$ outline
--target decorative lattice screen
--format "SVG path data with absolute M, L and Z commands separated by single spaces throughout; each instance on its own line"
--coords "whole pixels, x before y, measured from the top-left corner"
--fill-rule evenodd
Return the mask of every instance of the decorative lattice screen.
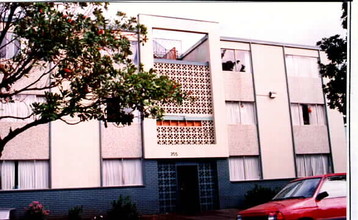
M 157 141 L 159 145 L 198 145 L 211 144 L 215 144 L 214 125 L 213 121 L 202 121 L 202 126 L 190 126 L 186 127 L 182 126 L 157 126 Z
M 198 171 L 199 185 L 200 203 L 201 211 L 213 210 L 218 208 L 217 187 L 217 173 L 215 163 L 205 162 L 198 164 Z
M 154 67 L 159 75 L 165 75 L 174 80 L 178 82 L 182 85 L 183 91 L 189 92 L 190 90 L 191 95 L 195 98 L 194 102 L 185 101 L 182 105 L 170 104 L 162 106 L 165 110 L 166 114 L 213 114 L 212 100 L 211 87 L 211 79 L 210 75 L 209 66 L 207 65 L 181 64 L 183 63 L 169 63 L 155 62 Z
M 160 211 L 161 213 L 172 212 L 176 211 L 177 191 L 177 183 L 176 168 L 175 163 L 164 163 L 158 162 L 158 183 L 159 201 Z
M 192 97 L 194 97 L 194 101 L 186 101 L 180 106 L 173 103 L 162 106 L 164 109 L 166 114 L 175 114 L 184 115 L 188 114 L 193 115 L 199 115 L 207 116 L 213 114 L 213 109 L 211 85 L 211 78 L 208 64 L 197 64 L 173 62 L 155 62 L 154 67 L 159 75 L 165 75 L 181 84 L 183 91 L 190 92 Z M 177 126 L 166 126 L 164 122 L 157 127 L 157 143 L 160 145 L 194 145 L 215 144 L 214 124 L 212 120 L 204 120 L 198 120 L 195 122 L 201 126 L 182 126 L 180 120 Z

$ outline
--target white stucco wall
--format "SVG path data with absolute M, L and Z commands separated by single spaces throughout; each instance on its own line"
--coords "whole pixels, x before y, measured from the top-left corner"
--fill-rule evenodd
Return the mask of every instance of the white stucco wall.
M 291 47 L 285 47 L 285 54 L 288 55 L 296 55 L 303 56 L 318 57 L 319 55 L 318 50 L 316 49 L 297 48 Z
M 9 142 L 5 147 L 2 155 L 1 159 L 8 160 L 34 160 L 49 159 L 49 124 L 44 124 L 29 129 L 20 134 Z M 0 131 L 1 137 L 5 136 L 8 132 L 10 127 L 14 130 L 18 126 L 23 126 L 27 123 L 19 122 L 1 122 Z
M 348 147 L 347 142 L 346 129 L 344 126 L 343 121 L 342 114 L 335 110 L 329 109 L 329 107 L 327 111 L 328 113 L 328 122 L 330 130 L 331 145 L 331 149 L 334 168 L 334 172 L 348 172 L 347 168 L 348 162 Z
M 223 71 L 222 74 L 224 78 L 225 98 L 228 101 L 254 101 L 254 90 L 253 86 L 252 75 L 247 73 L 231 72 L 227 71 Z
M 321 126 L 310 125 L 306 126 L 295 126 L 293 127 L 295 143 L 295 150 L 297 154 L 311 154 L 330 153 L 329 140 L 328 134 L 326 126 Z
M 32 68 L 31 74 L 26 75 L 26 77 L 23 77 L 16 81 L 12 87 L 12 88 L 20 90 L 35 82 L 37 82 L 31 87 L 34 88 L 42 88 L 48 85 L 50 81 L 49 80 L 49 75 L 47 75 L 41 78 L 42 74 L 47 72 L 51 69 L 51 65 L 47 65 L 44 67 L 40 65 L 39 65 L 37 66 Z M 46 90 L 31 90 L 29 91 L 25 91 L 20 94 L 42 95 L 43 95 Z
M 229 148 L 230 157 L 231 156 L 240 156 L 259 155 L 259 150 L 258 137 L 256 125 L 228 125 Z
M 328 122 L 330 139 L 331 143 L 331 150 L 334 168 L 334 172 L 348 172 L 348 150 L 349 152 L 348 145 L 347 136 L 346 132 L 347 128 L 344 127 L 343 117 L 341 113 L 334 109 L 327 108 Z M 322 63 L 327 64 L 330 62 L 324 52 L 320 52 L 320 58 Z M 324 84 L 329 80 L 324 78 Z
M 197 62 L 208 62 L 208 57 L 209 59 L 208 52 L 209 54 L 208 48 L 209 48 L 207 39 L 206 41 L 201 44 L 201 45 L 196 48 L 186 56 L 185 56 L 183 60 Z
M 141 124 L 135 123 L 130 126 L 117 127 L 111 123 L 109 123 L 106 129 L 102 123 L 101 130 L 102 154 L 102 158 L 140 158 L 142 155 L 141 126 Z
M 51 176 L 52 188 L 62 188 L 85 187 L 96 187 L 100 186 L 100 159 L 99 136 L 99 121 L 94 121 L 84 122 L 77 125 L 70 126 L 60 121 L 56 121 L 51 124 Z
M 263 175 L 263 179 L 274 179 L 295 177 L 294 155 L 292 137 L 292 131 L 290 123 L 289 106 L 287 91 L 285 72 L 283 48 L 279 46 L 273 46 L 256 44 L 252 44 L 253 67 L 256 93 L 258 121 L 258 125 L 260 136 L 260 142 L 262 163 Z M 269 92 L 276 92 L 276 98 L 272 99 L 268 96 Z
M 324 104 L 324 97 L 322 89 L 322 83 L 321 78 L 315 78 L 295 77 L 288 77 L 290 98 L 291 103 L 317 104 Z

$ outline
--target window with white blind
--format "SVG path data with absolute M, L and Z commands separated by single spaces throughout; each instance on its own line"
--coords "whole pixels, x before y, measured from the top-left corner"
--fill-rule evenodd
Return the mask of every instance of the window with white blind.
M 138 41 L 131 41 L 131 48 L 130 46 L 132 54 L 129 57 L 133 62 L 135 65 L 139 65 L 139 54 L 138 45 Z
M 10 32 L 7 32 L 5 36 L 5 37 L 1 43 L 0 48 L 0 58 L 9 59 L 15 56 L 18 52 L 20 48 L 20 41 L 14 37 L 14 34 Z
M 255 180 L 257 180 L 261 179 L 261 173 L 259 157 L 257 156 L 241 156 L 239 157 L 230 157 L 229 160 L 229 165 L 230 181 Z
M 288 76 L 301 77 L 305 77 L 318 78 L 319 76 L 319 71 L 318 58 L 316 57 L 301 56 L 293 55 L 286 55 L 286 60 L 287 72 Z
M 25 94 L 27 95 L 17 95 L 13 97 L 13 102 L 8 102 L 6 103 L 0 102 L 0 116 L 7 116 L 6 118 L 0 119 L 3 121 L 14 122 L 18 121 L 22 121 L 22 119 L 17 119 L 20 118 L 27 118 L 23 121 L 32 121 L 35 117 L 27 117 L 29 116 L 33 113 L 32 110 L 31 105 L 36 102 L 40 103 L 44 101 L 44 97 L 42 97 L 35 95 L 29 95 Z
M 250 52 L 248 51 L 243 50 L 225 49 L 221 49 L 222 69 L 222 70 L 227 71 L 251 73 L 251 63 Z
M 2 190 L 21 189 L 44 189 L 49 188 L 49 161 L 0 161 L 0 168 L 1 188 Z
M 293 125 L 325 125 L 326 123 L 326 117 L 325 106 L 320 104 L 298 104 L 294 103 L 296 104 L 291 104 L 291 109 L 292 119 Z
M 140 159 L 104 159 L 102 166 L 103 171 L 102 174 L 103 186 L 124 186 L 143 185 L 142 163 Z
M 256 124 L 255 109 L 254 103 L 252 102 L 244 102 L 232 101 L 228 101 L 226 102 L 227 116 L 227 120 L 228 124 L 236 124 L 251 125 Z
M 331 163 L 329 157 L 329 155 L 325 154 L 305 154 L 301 155 L 296 155 L 296 157 L 297 173 L 298 177 L 302 177 L 318 175 L 330 173 L 332 172 L 332 168 Z

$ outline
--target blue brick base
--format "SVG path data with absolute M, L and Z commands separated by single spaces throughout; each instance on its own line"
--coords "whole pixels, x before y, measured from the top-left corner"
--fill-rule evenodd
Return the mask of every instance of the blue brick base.
M 62 217 L 67 215 L 68 210 L 76 206 L 83 206 L 83 217 L 89 217 L 100 214 L 105 214 L 111 207 L 111 203 L 113 200 L 117 200 L 120 195 L 126 196 L 130 196 L 131 200 L 136 204 L 138 209 L 142 214 L 153 213 L 157 213 L 159 205 L 158 200 L 157 171 L 157 161 L 146 160 L 144 164 L 144 172 L 145 186 L 135 187 L 92 188 L 70 189 L 31 190 L 11 191 L 0 191 L 0 208 L 16 208 L 15 213 L 17 218 L 21 217 L 24 213 L 24 208 L 33 201 L 39 201 L 47 207 L 51 212 L 50 216 Z
M 105 214 L 111 207 L 111 202 L 118 199 L 119 195 L 130 196 L 131 200 L 137 205 L 138 211 L 142 214 L 155 214 L 159 213 L 158 173 L 157 160 L 145 160 L 144 165 L 144 186 L 136 187 L 89 188 L 73 189 L 26 190 L 16 191 L 0 191 L 0 208 L 16 208 L 15 214 L 17 218 L 21 217 L 24 213 L 24 208 L 33 201 L 39 201 L 45 205 L 50 211 L 52 217 L 65 217 L 70 209 L 76 206 L 83 206 L 84 211 L 83 216 L 87 218 L 99 214 Z M 271 188 L 281 187 L 289 181 L 287 180 L 238 182 L 234 183 L 229 181 L 229 176 L 228 163 L 227 159 L 217 159 L 218 189 L 219 204 L 220 208 L 237 208 L 242 205 L 244 193 L 253 188 L 255 184 Z
M 242 208 L 244 205 L 244 195 L 256 185 L 273 189 L 281 188 L 288 183 L 292 179 L 268 180 L 248 181 L 234 182 L 230 182 L 229 175 L 228 159 L 220 159 L 217 160 L 218 180 L 219 190 L 220 208 Z

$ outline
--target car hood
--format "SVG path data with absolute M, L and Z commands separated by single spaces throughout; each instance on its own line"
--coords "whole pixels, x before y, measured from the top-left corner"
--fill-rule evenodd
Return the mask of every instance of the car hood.
M 250 214 L 269 213 L 269 212 L 281 210 L 289 207 L 292 208 L 296 207 L 297 206 L 301 206 L 305 201 L 305 199 L 288 199 L 286 200 L 271 201 L 267 203 L 266 203 L 256 206 L 250 208 L 239 212 L 239 214 Z

